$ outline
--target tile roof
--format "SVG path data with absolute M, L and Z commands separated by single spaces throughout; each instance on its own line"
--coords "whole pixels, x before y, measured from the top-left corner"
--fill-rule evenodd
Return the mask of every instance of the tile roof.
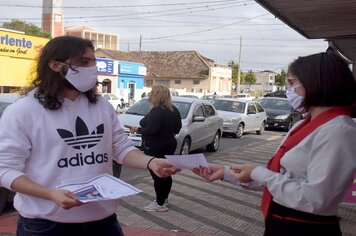
M 209 67 L 215 65 L 213 60 L 207 58 L 195 51 L 136 51 L 126 52 L 102 49 L 98 49 L 95 51 L 96 57 L 102 57 L 109 58 L 121 61 L 125 61 L 143 63 L 147 68 L 147 77 L 156 77 L 152 74 L 158 75 L 162 78 L 168 78 L 172 79 L 176 78 L 183 79 L 205 79 L 209 77 Z

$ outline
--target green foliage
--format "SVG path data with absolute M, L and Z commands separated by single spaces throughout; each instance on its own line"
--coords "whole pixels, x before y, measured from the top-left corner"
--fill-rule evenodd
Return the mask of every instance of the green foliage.
M 232 60 L 228 63 L 228 66 L 232 68 L 232 82 L 236 84 L 237 84 L 237 79 L 238 75 L 239 65 L 235 62 Z M 241 70 L 240 72 L 240 83 L 242 83 L 244 76 L 244 74 Z
M 257 80 L 256 74 L 251 70 L 249 70 L 246 74 L 244 79 L 244 83 L 249 85 L 250 87 L 253 84 L 255 84 Z
M 287 75 L 286 71 L 284 70 L 282 70 L 281 73 L 278 73 L 275 78 L 275 85 L 282 87 L 285 86 L 285 82 Z
M 36 36 L 46 38 L 51 38 L 51 37 L 50 33 L 42 31 L 43 30 L 39 27 L 31 23 L 27 23 L 23 21 L 15 19 L 14 18 L 11 22 L 3 23 L 0 27 L 3 28 L 14 30 L 21 31 L 25 32 L 26 35 Z

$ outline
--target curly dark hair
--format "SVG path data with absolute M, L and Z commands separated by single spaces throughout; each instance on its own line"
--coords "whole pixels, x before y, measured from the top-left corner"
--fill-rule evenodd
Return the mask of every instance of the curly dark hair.
M 72 89 L 76 90 L 65 78 L 63 72 L 56 72 L 51 69 L 48 64 L 50 60 L 53 60 L 61 62 L 65 62 L 67 59 L 72 58 L 81 57 L 88 48 L 92 49 L 94 52 L 94 47 L 91 41 L 77 37 L 67 36 L 60 36 L 62 37 L 57 37 L 49 41 L 42 50 L 38 60 L 36 71 L 37 73 L 35 78 L 32 82 L 28 89 L 25 90 L 24 94 L 28 93 L 35 88 L 38 88 L 35 94 L 35 98 L 46 108 L 52 110 L 58 110 L 62 105 L 63 99 L 59 94 L 66 89 Z M 94 89 L 84 93 L 85 95 L 91 103 L 97 103 L 97 97 Z

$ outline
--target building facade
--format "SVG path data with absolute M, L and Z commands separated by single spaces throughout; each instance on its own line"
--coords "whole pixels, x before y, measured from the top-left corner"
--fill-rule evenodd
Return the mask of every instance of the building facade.
M 101 57 L 141 63 L 145 65 L 147 70 L 144 83 L 144 89 L 146 93 L 154 85 L 164 85 L 176 91 L 180 94 L 193 94 L 199 97 L 206 94 L 212 94 L 215 92 L 222 95 L 231 94 L 231 68 L 214 64 L 214 61 L 203 56 L 195 51 L 144 51 L 126 52 L 98 49 L 95 53 L 97 57 Z
M 100 32 L 97 32 L 94 28 L 87 26 L 76 26 L 74 27 L 66 27 L 64 30 L 65 35 L 80 37 L 82 38 L 91 40 L 93 42 L 95 49 L 100 49 L 119 50 L 119 37 L 118 35 Z
M 261 72 L 254 72 L 254 75 L 255 73 L 257 79 L 255 84 L 251 85 L 242 84 L 240 85 L 241 91 L 248 92 L 252 91 L 255 92 L 259 92 L 262 94 L 272 92 L 278 89 L 276 88 L 275 83 L 275 78 L 277 74 L 277 73 L 269 71 L 263 71 Z
M 51 34 L 52 37 L 56 37 L 61 36 L 64 34 L 63 13 L 63 1 L 61 0 L 43 0 L 42 13 L 42 30 Z

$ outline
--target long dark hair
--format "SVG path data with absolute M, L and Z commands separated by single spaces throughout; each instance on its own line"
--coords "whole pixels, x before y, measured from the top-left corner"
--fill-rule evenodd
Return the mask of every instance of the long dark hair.
M 66 89 L 75 89 L 65 78 L 63 72 L 56 72 L 51 69 L 48 64 L 50 60 L 53 60 L 63 62 L 70 58 L 81 57 L 88 48 L 94 51 L 94 47 L 91 41 L 77 37 L 67 36 L 61 36 L 50 40 L 42 50 L 38 60 L 36 72 L 37 73 L 35 78 L 28 89 L 26 89 L 25 94 L 29 93 L 32 89 L 37 88 L 35 96 L 44 107 L 51 110 L 57 110 L 62 106 L 63 98 L 59 94 Z M 85 95 L 91 103 L 96 103 L 97 99 L 94 89 L 86 92 Z
M 346 61 L 334 52 L 325 52 L 303 57 L 300 57 L 289 66 L 288 73 L 297 77 L 304 87 L 306 92 L 304 103 L 304 107 L 308 109 L 313 106 L 324 106 L 328 107 L 335 106 L 350 106 L 356 103 L 356 81 Z

